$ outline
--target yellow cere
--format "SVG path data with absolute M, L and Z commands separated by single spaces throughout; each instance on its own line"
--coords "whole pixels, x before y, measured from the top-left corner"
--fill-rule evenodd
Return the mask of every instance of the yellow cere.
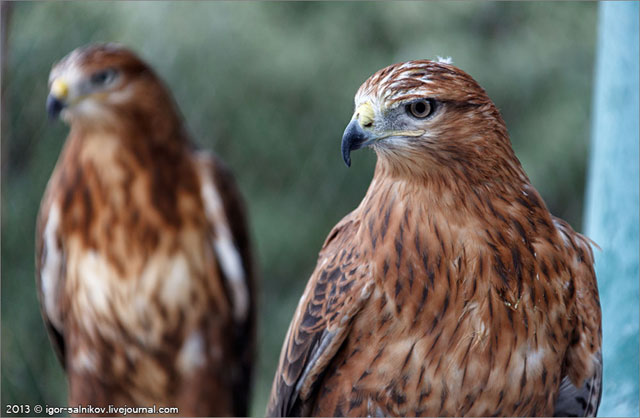
M 373 123 L 375 115 L 373 107 L 370 102 L 365 102 L 356 109 L 356 117 L 361 126 L 364 127 L 369 125 Z
M 67 83 L 60 79 L 55 79 L 52 84 L 51 87 L 50 93 L 55 97 L 59 99 L 64 99 L 67 97 L 68 93 L 68 87 Z

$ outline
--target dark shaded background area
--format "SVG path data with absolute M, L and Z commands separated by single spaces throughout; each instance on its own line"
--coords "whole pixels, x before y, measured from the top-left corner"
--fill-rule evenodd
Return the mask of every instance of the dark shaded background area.
M 128 3 L 17 3 L 13 5 L 3 74 L 2 145 L 2 404 L 15 403 L 65 405 L 66 386 L 63 374 L 47 339 L 37 305 L 34 275 L 34 225 L 39 202 L 68 130 L 61 122 L 48 123 L 44 109 L 50 65 L 76 47 L 95 41 L 117 41 L 132 47 L 154 67 L 171 88 L 197 143 L 218 153 L 233 168 L 248 205 L 255 249 L 262 273 L 260 309 L 260 353 L 252 414 L 263 415 L 280 348 L 290 319 L 315 262 L 319 248 L 331 227 L 360 202 L 371 179 L 375 158 L 372 151 L 355 152 L 351 169 L 346 168 L 340 157 L 340 138 L 351 116 L 355 91 L 371 73 L 389 64 L 410 59 L 452 56 L 454 64 L 471 74 L 485 88 L 504 116 L 517 154 L 535 186 L 540 190 L 552 213 L 569 221 L 577 230 L 581 230 L 585 172 L 589 135 L 597 5 L 593 3 L 411 3 Z

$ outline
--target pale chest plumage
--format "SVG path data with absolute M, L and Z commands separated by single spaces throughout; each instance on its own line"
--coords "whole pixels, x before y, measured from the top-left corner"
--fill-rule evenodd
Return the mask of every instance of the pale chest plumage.
M 41 284 L 45 310 L 55 326 L 65 329 L 67 341 L 77 341 L 67 347 L 66 360 L 71 373 L 104 373 L 105 366 L 113 376 L 129 376 L 133 385 L 126 390 L 141 404 L 166 394 L 173 373 L 189 376 L 206 366 L 223 361 L 225 348 L 211 343 L 211 338 L 222 338 L 231 319 L 232 296 L 237 319 L 242 320 L 247 316 L 248 297 L 243 267 L 231 237 L 219 196 L 211 180 L 201 181 L 194 190 L 175 184 L 173 206 L 176 217 L 167 217 L 163 210 L 168 204 L 155 201 L 153 172 L 141 166 L 138 157 L 124 149 L 116 136 L 96 135 L 85 137 L 72 165 L 56 170 L 49 185 L 48 215 L 44 228 L 44 250 Z M 153 351 L 170 362 L 166 365 L 148 356 Z M 212 176 L 207 167 L 200 167 L 194 176 Z M 221 272 L 232 274 L 223 278 L 235 281 L 235 287 L 224 284 Z M 116 351 L 103 352 L 105 343 Z M 217 199 L 217 207 L 210 202 Z M 167 187 L 164 193 L 173 192 Z

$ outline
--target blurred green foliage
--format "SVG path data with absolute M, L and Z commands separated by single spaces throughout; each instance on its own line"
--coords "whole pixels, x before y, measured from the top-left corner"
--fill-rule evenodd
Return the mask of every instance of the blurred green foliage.
M 339 151 L 342 132 L 352 113 L 354 92 L 371 73 L 389 64 L 410 59 L 452 56 L 454 63 L 477 79 L 504 114 L 516 153 L 552 211 L 580 229 L 587 153 L 596 20 L 596 3 L 382 2 L 319 3 L 141 2 L 40 2 L 14 4 L 9 30 L 7 62 L 3 63 L 2 172 L 2 411 L 10 403 L 65 405 L 65 378 L 50 348 L 38 309 L 34 279 L 34 225 L 39 202 L 68 130 L 61 122 L 48 123 L 44 109 L 50 65 L 76 47 L 96 41 L 117 41 L 132 47 L 157 70 L 171 88 L 197 143 L 218 153 L 233 168 L 249 208 L 254 245 L 262 274 L 260 308 L 259 359 L 252 414 L 263 415 L 283 338 L 300 295 L 315 264 L 317 252 L 330 228 L 361 201 L 371 178 L 376 157 L 370 150 L 355 153 L 352 168 L 345 168 Z

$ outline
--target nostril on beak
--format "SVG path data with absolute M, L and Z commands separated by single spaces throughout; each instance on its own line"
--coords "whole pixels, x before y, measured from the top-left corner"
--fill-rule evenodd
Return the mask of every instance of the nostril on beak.
M 48 95 L 46 103 L 46 108 L 49 118 L 53 119 L 57 118 L 65 106 L 63 102 L 54 96 L 52 95 Z

